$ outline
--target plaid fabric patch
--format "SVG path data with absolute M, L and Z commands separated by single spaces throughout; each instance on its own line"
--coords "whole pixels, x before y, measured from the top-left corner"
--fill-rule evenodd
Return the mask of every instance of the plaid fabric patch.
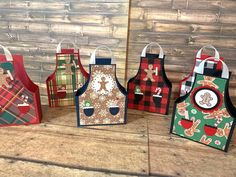
M 169 105 L 170 95 L 171 86 L 168 85 L 164 77 L 163 76 L 163 62 L 160 61 L 163 59 L 154 58 L 156 59 L 145 58 L 141 58 L 141 62 L 139 70 L 137 74 L 134 78 L 130 79 L 128 83 L 128 108 L 136 109 L 151 112 L 163 114 L 167 114 Z
M 24 86 L 17 76 L 15 76 L 14 70 L 12 73 L 11 73 L 14 79 L 13 81 L 8 78 L 6 79 L 8 84 L 11 88 L 5 87 L 7 86 L 3 84 L 0 88 L 0 126 L 13 125 L 29 124 L 38 122 L 39 121 L 37 117 L 36 116 L 34 103 L 33 96 L 28 90 L 24 88 Z
M 72 54 L 57 54 L 57 67 L 56 71 L 51 79 L 47 83 L 48 88 L 49 92 L 49 105 L 53 107 L 56 106 L 64 106 L 75 105 L 75 94 L 77 90 L 78 89 L 82 87 L 85 82 L 85 77 L 81 71 L 79 66 L 78 63 L 78 53 L 74 53 Z
M 198 67 L 203 60 L 208 57 L 205 57 L 201 59 L 195 59 L 195 65 L 192 72 L 191 72 L 189 76 L 188 76 L 182 80 L 181 80 L 179 88 L 179 96 L 183 96 L 190 92 L 190 91 L 192 88 L 195 78 L 195 74 L 198 69 Z M 205 65 L 204 74 L 209 74 L 213 72 L 215 72 L 215 75 L 219 75 L 221 74 L 221 70 L 219 66 L 220 65 L 213 61 L 206 61 Z

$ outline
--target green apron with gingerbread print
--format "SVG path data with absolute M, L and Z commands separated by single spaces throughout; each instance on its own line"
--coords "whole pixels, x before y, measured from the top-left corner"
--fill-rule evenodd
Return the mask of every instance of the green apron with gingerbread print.
M 212 57 L 206 59 L 202 61 L 197 72 L 196 71 L 195 79 L 192 90 L 186 95 L 177 99 L 175 103 L 173 117 L 172 116 L 171 133 L 172 133 L 191 140 L 207 145 L 220 150 L 227 151 L 229 146 L 230 141 L 233 131 L 235 124 L 236 117 L 235 112 L 236 112 L 230 100 L 228 92 L 229 76 L 229 72 L 227 67 L 221 59 L 216 61 L 222 63 L 222 72 L 220 76 L 215 76 L 209 73 L 204 73 L 204 68 L 206 60 L 212 60 Z

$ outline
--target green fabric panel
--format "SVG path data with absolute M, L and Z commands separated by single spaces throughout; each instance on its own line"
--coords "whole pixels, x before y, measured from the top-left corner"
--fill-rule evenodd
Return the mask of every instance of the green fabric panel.
M 1 116 L 1 118 L 10 123 L 13 123 L 16 119 L 16 117 L 6 111 L 4 111 Z M 19 120 L 20 123 L 18 124 L 22 124 L 24 122 L 20 121 Z

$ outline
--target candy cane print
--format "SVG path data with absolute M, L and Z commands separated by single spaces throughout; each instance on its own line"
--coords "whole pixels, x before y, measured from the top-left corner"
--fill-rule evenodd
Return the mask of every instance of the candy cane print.
M 185 108 L 185 119 L 190 120 L 189 115 L 187 110 Z
M 158 68 L 156 66 L 155 70 L 155 74 L 157 77 L 158 73 Z
M 214 125 L 216 128 L 223 120 L 222 116 L 217 116 L 216 115 L 217 121 Z
M 157 96 L 161 96 L 160 97 L 162 96 L 160 95 L 162 90 L 160 87 L 157 87 L 155 91 Z

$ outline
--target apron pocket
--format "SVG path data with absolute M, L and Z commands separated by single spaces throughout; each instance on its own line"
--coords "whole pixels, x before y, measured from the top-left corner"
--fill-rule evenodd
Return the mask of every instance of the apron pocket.
M 111 106 L 110 105 L 109 110 L 112 115 L 117 115 L 119 113 L 120 109 L 118 106 Z
M 143 98 L 143 93 L 135 93 L 135 102 L 138 102 L 142 100 Z
M 204 131 L 207 136 L 214 136 L 215 135 L 217 131 L 217 127 L 214 127 L 209 125 L 205 125 L 204 127 Z
M 29 104 L 19 104 L 17 105 L 19 110 L 22 114 L 25 114 L 29 112 L 30 108 Z
M 60 90 L 58 91 L 57 92 L 58 98 L 62 99 L 66 97 L 66 91 L 64 90 Z
M 161 105 L 162 96 L 160 95 L 153 95 L 153 101 L 157 107 L 160 107 Z
M 191 120 L 186 119 L 182 118 L 180 124 L 181 122 L 181 124 L 184 129 L 188 129 L 192 127 L 193 123 L 193 121 Z
M 88 116 L 88 117 L 93 115 L 94 111 L 94 107 L 85 107 L 87 108 L 83 108 L 84 112 L 85 115 Z

